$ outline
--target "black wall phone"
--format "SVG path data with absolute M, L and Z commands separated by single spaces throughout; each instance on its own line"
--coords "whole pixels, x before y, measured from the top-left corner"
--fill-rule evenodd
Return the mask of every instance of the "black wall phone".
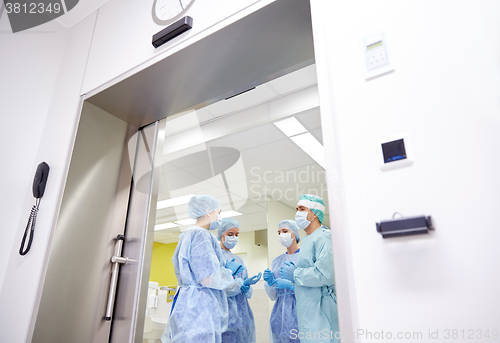
M 46 162 L 41 162 L 38 166 L 34 177 L 32 189 L 33 195 L 36 199 L 35 205 L 33 205 L 27 225 L 24 234 L 21 245 L 19 251 L 19 255 L 26 255 L 30 249 L 33 239 L 35 227 L 36 218 L 39 208 L 40 200 L 44 193 L 47 181 L 50 168 Z M 28 234 L 30 235 L 29 240 L 27 245 L 25 249 L 24 248 Z

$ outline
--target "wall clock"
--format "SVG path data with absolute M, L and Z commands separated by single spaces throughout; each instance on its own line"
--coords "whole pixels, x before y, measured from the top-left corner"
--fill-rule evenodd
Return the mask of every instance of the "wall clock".
M 158 24 L 163 25 L 168 24 L 174 21 L 182 16 L 187 10 L 194 1 L 195 0 L 155 0 L 153 4 L 152 11 L 154 21 Z

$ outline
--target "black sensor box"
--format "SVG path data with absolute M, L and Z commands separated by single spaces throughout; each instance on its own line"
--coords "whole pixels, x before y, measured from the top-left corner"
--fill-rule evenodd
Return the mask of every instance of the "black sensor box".
M 193 20 L 190 16 L 186 16 L 164 29 L 153 35 L 152 41 L 153 47 L 157 48 L 163 44 L 185 32 L 191 29 L 193 25 Z
M 412 235 L 419 234 L 425 234 L 429 232 L 429 230 L 434 230 L 431 216 L 418 216 L 420 217 L 400 218 L 391 220 L 383 221 L 376 223 L 376 227 L 378 232 L 382 234 L 383 238 Z

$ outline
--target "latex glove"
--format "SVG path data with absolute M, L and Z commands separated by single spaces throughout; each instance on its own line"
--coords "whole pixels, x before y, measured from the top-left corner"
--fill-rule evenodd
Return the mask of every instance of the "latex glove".
M 249 292 L 247 291 L 250 289 L 250 285 L 246 285 L 244 284 L 240 287 L 240 291 L 243 293 Z
M 244 266 L 236 262 L 234 257 L 231 261 L 227 261 L 225 266 L 226 268 L 231 270 L 233 276 L 243 271 L 245 268 Z
M 294 289 L 293 283 L 290 280 L 280 278 L 275 280 L 275 285 L 276 289 L 289 289 L 293 291 Z
M 259 281 L 262 275 L 262 273 L 260 273 L 251 277 L 247 277 L 244 281 L 243 284 L 246 285 L 253 285 Z
M 284 262 L 285 264 L 284 266 L 280 267 L 280 274 L 281 278 L 286 279 L 290 281 L 294 281 L 294 271 L 295 271 L 297 267 L 296 266 L 293 262 Z
M 264 272 L 263 278 L 267 283 L 270 287 L 271 286 L 275 283 L 275 279 L 273 274 L 272 272 L 268 267 Z

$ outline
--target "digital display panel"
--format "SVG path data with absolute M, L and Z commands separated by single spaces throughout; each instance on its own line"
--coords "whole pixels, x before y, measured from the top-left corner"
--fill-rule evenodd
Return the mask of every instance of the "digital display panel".
M 376 42 L 367 46 L 367 50 L 370 50 L 375 48 L 378 47 L 382 46 L 382 41 L 377 41 L 379 42 Z
M 382 144 L 383 155 L 384 159 L 384 163 L 388 163 L 396 161 L 405 159 L 407 158 L 405 146 L 404 139 L 397 140 L 385 143 Z

